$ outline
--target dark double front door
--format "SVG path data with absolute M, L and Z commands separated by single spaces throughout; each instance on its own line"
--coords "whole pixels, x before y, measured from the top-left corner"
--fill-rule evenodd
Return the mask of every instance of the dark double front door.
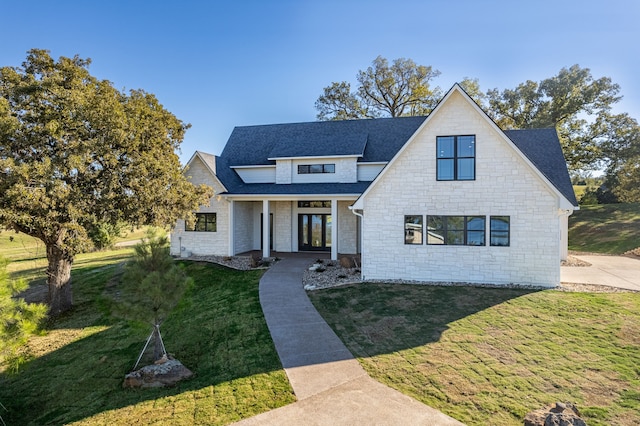
M 311 250 L 324 251 L 330 251 L 332 242 L 331 239 L 332 219 L 330 214 L 299 214 L 299 224 L 298 228 L 299 232 L 299 245 L 298 249 L 301 251 Z

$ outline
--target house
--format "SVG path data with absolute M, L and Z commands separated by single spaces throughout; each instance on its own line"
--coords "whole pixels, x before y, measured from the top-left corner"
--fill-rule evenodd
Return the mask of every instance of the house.
M 560 280 L 560 260 L 566 258 L 568 217 L 578 207 L 555 129 L 501 130 L 458 84 L 453 86 L 429 116 L 235 127 L 220 157 L 196 151 L 184 170 L 192 182 L 209 184 L 216 192 L 209 206 L 200 208 L 192 225 L 179 220 L 172 234 L 171 254 L 232 255 L 259 249 L 266 258 L 272 249 L 277 252 L 328 251 L 333 260 L 344 254 L 362 254 L 361 274 L 364 280 L 404 279 L 434 282 L 458 282 L 557 286 Z

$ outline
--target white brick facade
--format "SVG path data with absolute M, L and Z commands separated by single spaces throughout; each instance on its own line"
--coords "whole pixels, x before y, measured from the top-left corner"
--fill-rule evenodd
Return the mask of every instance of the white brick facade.
M 363 279 L 405 279 L 425 281 L 465 282 L 507 284 L 511 283 L 556 286 L 560 278 L 560 222 L 557 196 L 481 113 L 476 110 L 460 93 L 454 92 L 430 120 L 390 165 L 361 200 L 364 213 L 362 244 L 363 248 Z M 486 246 L 404 245 L 404 215 L 422 215 L 426 225 L 426 215 L 479 215 L 487 217 Z M 436 136 L 476 135 L 476 179 L 472 181 L 436 181 Z M 510 216 L 510 247 L 489 246 L 489 219 L 491 215 Z

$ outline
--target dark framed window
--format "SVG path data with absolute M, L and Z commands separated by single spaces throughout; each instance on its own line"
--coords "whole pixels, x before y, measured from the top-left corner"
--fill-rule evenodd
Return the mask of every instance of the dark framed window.
M 298 165 L 298 174 L 309 174 L 330 173 L 335 173 L 335 164 L 312 164 L 310 165 Z
M 423 215 L 406 215 L 404 219 L 404 238 L 405 244 L 415 245 L 419 245 L 423 244 Z
M 464 135 L 462 136 L 438 136 L 436 141 L 437 151 L 437 181 L 466 180 L 475 180 L 475 135 Z
M 504 246 L 502 247 L 510 246 L 510 216 L 490 216 L 490 245 L 493 246 Z
M 184 228 L 188 231 L 205 232 L 217 232 L 217 213 L 196 213 L 195 216 L 196 218 L 195 223 L 186 222 L 186 228 Z
M 298 201 L 298 207 L 301 208 L 330 208 L 331 206 L 331 201 Z
M 485 238 L 485 228 L 486 216 L 427 216 L 427 244 L 432 245 L 459 245 L 482 246 L 486 245 Z

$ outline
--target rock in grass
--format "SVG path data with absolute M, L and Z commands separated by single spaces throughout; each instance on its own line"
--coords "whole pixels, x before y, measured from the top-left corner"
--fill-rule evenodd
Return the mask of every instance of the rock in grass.
M 173 359 L 169 359 L 165 362 L 146 366 L 141 368 L 126 375 L 123 384 L 123 388 L 145 388 L 168 387 L 175 385 L 179 381 L 192 377 L 193 373 L 177 360 Z
M 586 426 L 584 420 L 580 418 L 580 413 L 576 407 L 570 403 L 565 403 L 557 402 L 555 406 L 544 409 L 537 410 L 529 413 L 525 416 L 524 422 L 524 426 Z

